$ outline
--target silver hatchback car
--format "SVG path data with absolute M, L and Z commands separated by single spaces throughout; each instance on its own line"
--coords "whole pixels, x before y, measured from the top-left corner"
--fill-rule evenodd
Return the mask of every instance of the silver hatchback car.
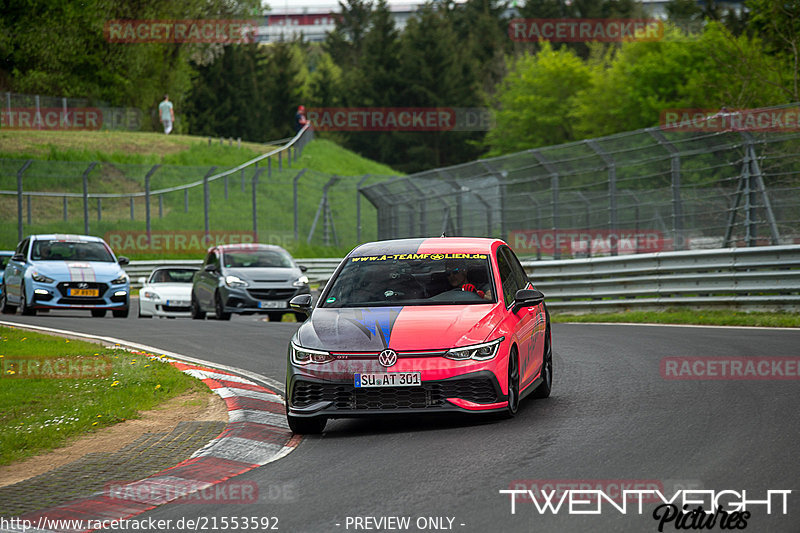
M 279 246 L 262 244 L 230 244 L 210 248 L 200 270 L 193 278 L 191 297 L 191 313 L 193 319 L 203 319 L 209 311 L 219 320 L 229 320 L 234 312 L 243 315 L 258 313 L 268 314 L 270 321 L 280 321 L 285 313 L 293 312 L 300 322 L 307 317 L 302 313 L 296 313 L 290 309 L 289 302 L 294 296 L 310 293 L 305 266 L 299 266 L 288 252 Z

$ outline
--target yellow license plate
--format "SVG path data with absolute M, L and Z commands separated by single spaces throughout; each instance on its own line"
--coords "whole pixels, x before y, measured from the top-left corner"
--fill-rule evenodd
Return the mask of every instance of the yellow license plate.
M 88 297 L 95 297 L 99 296 L 99 291 L 96 289 L 69 289 L 69 296 Z

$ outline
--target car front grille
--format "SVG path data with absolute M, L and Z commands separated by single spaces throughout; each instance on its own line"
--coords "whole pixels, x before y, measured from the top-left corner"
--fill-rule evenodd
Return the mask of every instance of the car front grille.
M 418 387 L 372 388 L 356 388 L 352 385 L 308 382 L 300 380 L 295 383 L 292 398 L 292 406 L 302 408 L 321 402 L 331 402 L 336 410 L 382 410 L 438 408 L 444 406 L 446 398 L 458 398 L 476 403 L 485 404 L 497 402 L 497 394 L 493 382 L 488 378 L 469 378 L 446 381 L 427 382 Z
M 260 300 L 286 300 L 294 296 L 296 289 L 248 289 L 247 291 L 252 298 Z
M 166 312 L 190 312 L 192 307 L 188 306 L 178 306 L 162 305 L 162 310 Z
M 108 289 L 108 285 L 104 283 L 92 282 L 71 281 L 69 282 L 61 282 L 57 284 L 57 288 L 61 295 L 72 300 L 84 301 L 88 301 L 92 298 L 82 297 L 74 297 L 68 296 L 68 289 L 93 289 L 98 290 L 99 297 L 102 297 Z M 70 302 L 62 302 L 63 303 L 72 303 Z

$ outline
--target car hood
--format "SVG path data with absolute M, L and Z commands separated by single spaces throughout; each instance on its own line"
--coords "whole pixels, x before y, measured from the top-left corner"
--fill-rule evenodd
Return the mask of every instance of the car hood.
M 234 275 L 244 280 L 258 282 L 290 282 L 295 280 L 302 274 L 300 270 L 296 268 L 260 267 L 250 267 L 246 268 L 226 268 L 223 275 Z
M 192 283 L 157 283 L 151 285 L 147 284 L 142 287 L 142 291 L 149 290 L 154 292 L 159 295 L 162 299 L 167 298 L 184 298 L 188 300 L 191 297 Z
M 502 315 L 499 311 L 499 304 L 476 304 L 470 305 L 383 307 L 357 308 L 317 308 L 297 332 L 297 341 L 303 347 L 328 351 L 347 352 L 363 352 L 380 351 L 388 347 L 398 351 L 446 350 L 450 348 L 484 342 L 499 324 Z
M 37 272 L 60 281 L 64 280 L 79 281 L 110 281 L 117 278 L 124 272 L 118 263 L 106 262 L 50 261 L 35 261 L 30 263 L 30 268 Z

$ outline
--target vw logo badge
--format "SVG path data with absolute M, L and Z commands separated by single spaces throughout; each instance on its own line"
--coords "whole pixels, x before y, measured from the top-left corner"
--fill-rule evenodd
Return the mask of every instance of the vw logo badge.
M 78 283 L 78 288 L 81 289 L 87 289 L 89 286 L 89 284 L 84 282 L 80 282 L 82 283 Z
M 386 349 L 380 353 L 378 359 L 379 363 L 385 367 L 390 367 L 394 365 L 397 361 L 397 354 L 394 350 L 390 349 Z

